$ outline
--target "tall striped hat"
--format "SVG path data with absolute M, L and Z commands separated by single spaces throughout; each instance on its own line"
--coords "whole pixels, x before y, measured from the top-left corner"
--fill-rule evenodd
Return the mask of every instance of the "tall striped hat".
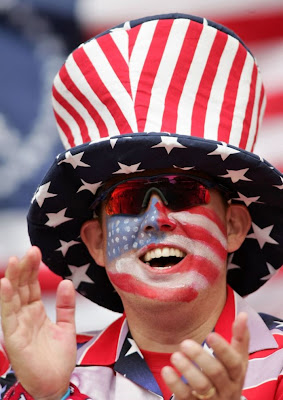
M 241 40 L 226 28 L 206 19 L 182 14 L 171 14 L 150 17 L 124 23 L 99 35 L 78 47 L 68 58 L 54 80 L 53 103 L 58 129 L 66 151 L 58 156 L 35 193 L 28 217 L 29 231 L 32 243 L 41 247 L 44 262 L 57 274 L 72 279 L 78 291 L 96 303 L 116 311 L 122 311 L 122 305 L 104 270 L 95 264 L 80 238 L 80 226 L 92 216 L 91 206 L 98 188 L 111 178 L 153 169 L 170 168 L 204 172 L 235 192 L 233 201 L 247 205 L 252 218 L 252 227 L 240 249 L 229 256 L 228 281 L 241 296 L 256 291 L 282 264 L 283 177 L 281 173 L 260 157 L 252 153 L 266 102 L 261 77 L 255 59 Z

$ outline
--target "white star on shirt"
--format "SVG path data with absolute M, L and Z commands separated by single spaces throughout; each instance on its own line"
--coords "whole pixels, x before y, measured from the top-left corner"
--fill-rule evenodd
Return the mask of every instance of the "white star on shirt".
M 133 339 L 129 338 L 128 337 L 129 344 L 130 342 L 131 347 L 125 355 L 125 357 L 132 354 L 137 353 L 139 354 L 141 358 L 144 358 L 140 350 Z
M 250 238 L 257 239 L 261 249 L 262 249 L 265 244 L 265 243 L 276 244 L 280 244 L 270 237 L 270 234 L 274 226 L 275 225 L 271 225 L 267 227 L 263 228 L 258 227 L 255 223 L 252 223 L 252 228 L 253 226 L 254 233 L 247 235 L 247 238 Z
M 231 155 L 239 152 L 240 151 L 227 146 L 227 143 L 223 142 L 221 143 L 223 144 L 217 144 L 217 148 L 213 151 L 212 152 L 207 154 L 208 155 L 220 155 L 223 161 L 224 161 Z
M 81 282 L 93 283 L 92 279 L 87 275 L 86 274 L 87 271 L 90 265 L 90 263 L 80 266 L 78 266 L 68 265 L 68 267 L 71 271 L 71 275 L 67 276 L 66 278 L 72 281 L 74 285 L 74 286 L 76 290 L 79 286 Z
M 67 209 L 68 208 L 65 208 L 56 213 L 47 213 L 46 215 L 48 218 L 49 220 L 44 224 L 46 225 L 54 228 L 61 224 L 73 219 L 74 218 L 71 218 L 65 217 L 65 213 Z
M 282 184 L 280 185 L 272 185 L 275 187 L 281 190 L 283 189 L 283 177 L 280 176 L 280 177 Z
M 229 178 L 231 179 L 234 184 L 240 180 L 246 181 L 250 181 L 252 180 L 246 177 L 245 176 L 246 172 L 250 169 L 248 168 L 244 169 L 236 170 L 230 170 L 226 169 L 227 173 L 226 175 L 219 175 L 220 177 Z
M 269 274 L 261 278 L 261 280 L 267 281 L 268 280 L 277 272 L 276 270 L 271 264 L 267 263 L 266 263 L 269 273 Z
M 178 138 L 170 136 L 165 136 L 167 137 L 162 136 L 164 137 L 161 137 L 161 142 L 158 144 L 151 147 L 152 148 L 165 148 L 168 154 L 172 151 L 173 148 L 186 148 L 186 146 L 184 146 L 180 143 L 178 142 Z
M 203 349 L 207 352 L 212 356 L 214 357 L 213 352 L 214 352 L 212 348 L 208 346 L 206 342 L 205 342 L 203 346 Z
M 67 252 L 68 252 L 69 248 L 76 244 L 80 244 L 80 242 L 76 241 L 73 240 L 68 242 L 61 240 L 60 241 L 61 247 L 58 248 L 54 251 L 61 251 L 64 257 L 65 257 Z
M 58 164 L 59 165 L 62 163 L 67 163 L 71 164 L 74 169 L 75 169 L 80 166 L 81 167 L 89 167 L 91 166 L 81 161 L 82 158 L 84 154 L 84 152 L 81 152 L 73 155 L 69 150 L 65 155 L 65 159 L 60 161 Z
M 136 172 L 141 172 L 145 170 L 143 169 L 140 170 L 138 169 L 141 163 L 141 162 L 136 164 L 130 165 L 123 164 L 119 162 L 118 163 L 120 167 L 121 168 L 117 171 L 112 173 L 115 174 L 128 174 Z
M 247 207 L 251 204 L 255 202 L 257 203 L 261 203 L 257 201 L 260 197 L 261 196 L 251 197 L 247 197 L 241 193 L 237 191 L 239 198 L 233 198 L 233 200 L 240 200 L 244 202 Z
M 48 182 L 40 186 L 37 190 L 32 199 L 32 203 L 35 199 L 36 200 L 40 208 L 43 204 L 45 200 L 45 199 L 50 198 L 57 196 L 57 194 L 55 194 L 48 192 L 49 186 L 50 188 L 51 181 Z
M 81 181 L 83 184 L 77 191 L 77 193 L 84 190 L 88 190 L 93 194 L 95 194 L 98 188 L 101 186 L 102 182 L 102 181 L 95 183 L 92 184 L 84 181 L 82 178 Z
M 8 385 L 2 386 L 0 383 L 0 399 L 2 399 L 2 394 L 5 393 L 7 386 Z
M 277 324 L 275 328 L 283 328 L 283 321 L 280 321 L 274 320 L 274 324 L 275 322 Z

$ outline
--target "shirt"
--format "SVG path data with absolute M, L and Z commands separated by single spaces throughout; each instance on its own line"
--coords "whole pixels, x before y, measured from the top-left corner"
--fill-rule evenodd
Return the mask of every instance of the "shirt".
M 96 335 L 79 346 L 77 358 L 77 364 L 71 377 L 71 383 L 78 389 L 74 398 L 79 399 L 90 398 L 96 400 L 154 400 L 163 399 L 162 394 L 158 385 L 146 363 L 140 350 L 132 337 L 128 327 L 126 317 L 123 315 L 103 331 Z M 247 302 L 243 299 L 229 287 L 226 303 L 214 329 L 218 333 L 230 342 L 233 322 L 237 314 L 242 311 L 248 313 L 248 324 L 250 333 L 249 356 L 249 363 L 242 394 L 248 400 L 283 400 L 283 321 L 267 314 L 259 314 L 249 306 Z M 6 394 L 6 399 L 19 400 L 21 391 L 11 391 Z

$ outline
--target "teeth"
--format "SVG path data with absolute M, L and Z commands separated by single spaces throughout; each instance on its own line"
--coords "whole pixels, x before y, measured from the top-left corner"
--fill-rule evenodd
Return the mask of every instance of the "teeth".
M 145 262 L 148 262 L 152 260 L 153 259 L 164 257 L 174 256 L 179 258 L 183 258 L 187 255 L 179 249 L 166 247 L 164 248 L 158 248 L 147 252 L 143 258 Z

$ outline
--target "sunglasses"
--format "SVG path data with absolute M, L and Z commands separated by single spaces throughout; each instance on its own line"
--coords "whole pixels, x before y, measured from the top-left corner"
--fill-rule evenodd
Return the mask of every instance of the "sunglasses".
M 195 206 L 208 204 L 210 200 L 210 194 L 209 189 L 216 188 L 226 194 L 228 193 L 228 189 L 218 183 L 200 177 L 178 174 L 180 175 L 162 175 L 147 177 L 136 177 L 121 181 L 105 190 L 99 195 L 99 193 L 91 208 L 97 211 L 100 204 L 104 201 L 106 213 L 110 216 L 120 214 L 133 216 L 138 215 L 146 208 L 152 194 L 155 193 L 160 197 L 166 207 L 173 211 L 179 211 L 190 208 Z

